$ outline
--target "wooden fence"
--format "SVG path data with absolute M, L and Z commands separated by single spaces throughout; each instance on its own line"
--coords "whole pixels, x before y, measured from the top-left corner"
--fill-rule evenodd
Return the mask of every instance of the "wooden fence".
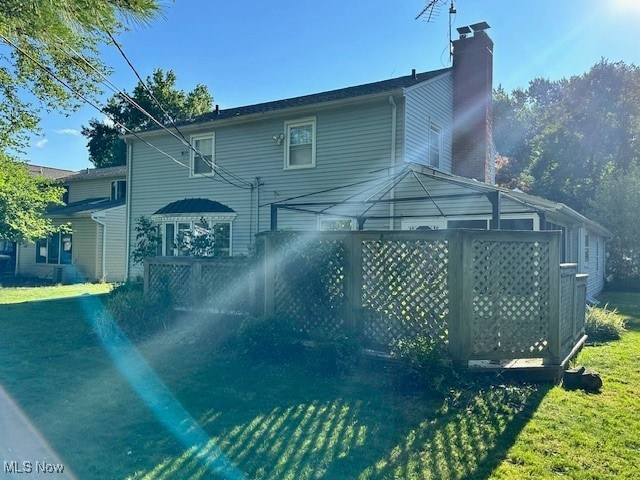
M 559 365 L 583 336 L 586 295 L 586 275 L 577 275 L 574 264 L 560 265 L 559 232 L 540 232 L 444 230 L 436 231 L 276 232 L 261 234 L 264 248 L 259 261 L 227 259 L 158 258 L 145 262 L 145 284 L 148 292 L 167 287 L 179 304 L 209 306 L 219 310 L 292 317 L 302 332 L 356 332 L 368 348 L 385 351 L 396 340 L 424 335 L 447 345 L 457 363 L 466 366 L 473 360 L 495 360 L 537 358 L 550 365 Z

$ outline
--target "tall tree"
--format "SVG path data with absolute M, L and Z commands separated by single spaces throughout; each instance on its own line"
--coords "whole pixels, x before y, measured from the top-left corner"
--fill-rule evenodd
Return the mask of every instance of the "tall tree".
M 44 237 L 53 230 L 53 225 L 43 216 L 46 205 L 61 202 L 61 190 L 43 179 L 31 176 L 24 165 L 12 158 L 10 152 L 18 152 L 27 145 L 30 132 L 37 131 L 41 110 L 68 112 L 80 106 L 82 102 L 77 94 L 93 99 L 99 92 L 100 75 L 96 72 L 107 73 L 108 69 L 98 56 L 98 46 L 108 40 L 108 35 L 120 32 L 127 22 L 145 22 L 159 13 L 159 0 L 1 0 L 0 5 L 0 43 L 4 48 L 0 50 L 0 238 L 22 242 Z
M 98 56 L 98 46 L 107 40 L 107 33 L 115 34 L 123 28 L 124 22 L 147 21 L 159 12 L 158 0 L 30 0 L 3 0 L 0 4 L 0 42 L 9 48 L 0 53 L 0 149 L 25 147 L 28 138 L 27 133 L 37 128 L 40 109 L 64 111 L 72 110 L 80 105 L 81 101 L 55 78 L 56 77 L 73 89 L 86 97 L 92 97 L 98 92 L 99 76 L 87 63 L 92 64 L 98 71 L 106 73 L 108 69 Z M 23 95 L 25 91 L 30 92 L 36 101 Z
M 610 172 L 596 188 L 594 198 L 590 200 L 592 217 L 612 231 L 613 237 L 608 244 L 609 257 L 607 261 L 608 265 L 608 271 L 613 274 L 615 283 L 620 287 L 632 287 L 636 290 L 640 288 L 640 214 L 640 166 L 633 165 L 622 171 Z
M 526 91 L 516 91 L 510 96 L 498 91 L 495 96 L 499 107 L 494 117 L 495 141 L 498 152 L 511 157 L 507 163 L 514 170 L 505 175 L 498 174 L 498 178 L 518 176 L 521 185 L 528 187 L 530 192 L 565 203 L 582 212 L 586 211 L 599 183 L 607 172 L 617 168 L 624 169 L 640 161 L 640 68 L 620 62 L 612 63 L 602 59 L 585 74 L 557 81 L 534 79 Z
M 45 208 L 52 204 L 62 204 L 62 197 L 63 189 L 56 186 L 50 181 L 41 176 L 37 177 L 32 176 L 25 165 L 10 158 L 0 151 L 0 239 L 21 242 L 31 242 L 44 237 L 56 229 L 49 220 L 44 217 Z
M 131 95 L 124 93 L 134 101 L 141 109 L 137 108 L 123 94 L 116 94 L 109 101 L 105 110 L 111 119 L 133 131 L 143 130 L 156 125 L 143 110 L 147 112 L 160 122 L 169 126 L 171 120 L 176 121 L 186 120 L 212 109 L 213 99 L 205 85 L 197 85 L 189 94 L 176 88 L 177 77 L 171 69 L 165 73 L 162 69 L 157 69 L 145 80 L 146 87 L 139 81 Z M 116 124 L 95 119 L 91 119 L 88 126 L 83 127 L 82 133 L 88 140 L 90 160 L 96 167 L 105 167 L 126 164 L 126 145 L 118 136 L 125 132 Z

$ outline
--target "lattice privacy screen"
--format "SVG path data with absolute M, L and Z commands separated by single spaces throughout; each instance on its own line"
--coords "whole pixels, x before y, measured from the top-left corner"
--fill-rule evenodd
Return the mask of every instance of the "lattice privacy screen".
M 275 276 L 275 313 L 294 319 L 301 332 L 308 333 L 312 332 L 330 334 L 339 332 L 344 328 L 345 302 L 345 248 L 341 240 L 310 239 L 300 236 L 283 236 L 276 249 Z
M 473 240 L 472 244 L 473 266 L 473 294 L 472 351 L 474 355 L 503 353 L 506 358 L 533 357 L 542 356 L 548 353 L 550 329 L 549 318 L 549 244 L 544 242 L 502 242 Z
M 447 342 L 448 288 L 447 284 L 448 242 L 444 240 L 400 240 L 370 241 L 364 240 L 362 244 L 362 305 L 364 312 L 363 332 L 366 339 L 373 345 L 387 346 L 402 338 L 413 338 L 419 335 L 427 336 L 437 341 Z

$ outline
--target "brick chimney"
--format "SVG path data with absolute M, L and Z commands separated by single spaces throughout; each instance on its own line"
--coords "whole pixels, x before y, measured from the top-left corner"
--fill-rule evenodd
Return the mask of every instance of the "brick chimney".
M 489 26 L 485 21 L 470 26 L 457 28 L 461 37 L 453 42 L 453 110 L 454 128 L 452 158 L 452 169 L 454 174 L 478 180 L 490 184 L 495 184 L 495 169 L 492 151 L 492 81 L 493 43 L 485 31 Z

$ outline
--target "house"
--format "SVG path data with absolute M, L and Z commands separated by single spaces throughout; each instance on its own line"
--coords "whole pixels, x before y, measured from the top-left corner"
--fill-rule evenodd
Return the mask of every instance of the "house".
M 5 240 L 0 240 L 0 273 L 16 273 L 16 264 L 17 246 L 16 242 Z M 31 164 L 27 164 L 26 166 L 31 175 L 35 177 L 39 177 L 41 176 L 49 180 L 56 180 L 75 173 L 70 170 L 61 169 Z
M 494 186 L 495 166 L 491 132 L 493 43 L 486 32 L 488 25 L 483 22 L 462 30 L 461 37 L 453 42 L 453 67 L 420 73 L 414 70 L 407 76 L 294 98 L 210 112 L 178 125 L 181 134 L 158 128 L 123 137 L 128 144 L 127 275 L 130 279 L 142 274 L 142 266 L 131 262 L 131 252 L 136 243 L 134 228 L 140 217 L 150 217 L 158 224 L 163 238 L 161 255 L 180 255 L 175 242 L 183 232 L 216 228 L 225 255 L 245 254 L 251 249 L 255 234 L 272 228 L 303 229 L 367 228 L 372 229 L 452 228 L 563 229 L 564 260 L 579 263 L 581 271 L 590 273 L 589 295 L 602 289 L 606 230 L 565 206 Z
M 64 197 L 66 205 L 50 207 L 47 211 L 47 215 L 55 225 L 69 225 L 69 230 L 54 234 L 33 244 L 18 246 L 16 273 L 22 275 L 31 275 L 64 283 L 80 281 L 98 281 L 102 280 L 112 282 L 124 280 L 125 262 L 123 254 L 125 250 L 125 230 L 126 166 L 97 169 L 88 169 L 57 179 L 66 190 Z

